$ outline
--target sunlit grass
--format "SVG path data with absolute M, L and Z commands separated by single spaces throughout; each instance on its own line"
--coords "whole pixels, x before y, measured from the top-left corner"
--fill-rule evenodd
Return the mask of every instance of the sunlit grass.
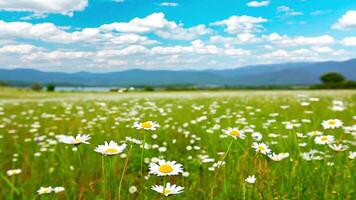
M 351 131 L 344 128 L 324 129 L 321 124 L 324 119 L 340 119 L 345 127 L 355 126 L 355 91 L 315 91 L 261 92 L 171 93 L 97 94 L 56 93 L 52 94 L 44 93 L 35 94 L 35 98 L 20 91 L 12 94 L 7 90 L 0 95 L 7 97 L 0 106 L 0 167 L 1 171 L 0 192 L 0 199 L 118 199 L 121 181 L 120 199 L 159 199 L 164 197 L 151 189 L 151 185 L 163 185 L 166 181 L 184 187 L 184 192 L 167 198 L 182 199 L 355 199 L 355 161 L 348 158 L 350 152 L 355 151 L 355 128 Z M 184 175 L 161 177 L 148 174 L 151 158 L 162 158 L 176 161 L 183 165 Z M 266 143 L 274 153 L 290 153 L 288 157 L 276 163 L 266 155 L 258 153 L 251 147 L 254 140 L 251 135 L 256 132 L 261 133 L 263 137 L 260 142 Z M 326 135 L 334 135 L 335 143 L 347 145 L 349 149 L 336 153 L 327 145 L 319 145 L 314 142 L 315 136 L 307 135 L 312 131 L 319 131 Z M 94 151 L 95 147 L 111 140 L 128 145 L 122 154 L 114 156 L 104 156 Z M 78 133 L 91 135 L 90 144 L 82 144 L 75 146 L 58 142 L 57 135 L 77 135 Z M 161 127 L 151 132 L 133 128 L 134 122 L 150 121 L 156 121 Z M 40 195 L 36 192 L 41 186 L 64 187 L 66 191 Z M 230 127 L 244 130 L 246 138 L 233 138 L 222 132 Z M 128 136 L 147 142 L 147 148 L 143 151 L 139 145 L 124 140 Z M 333 100 L 341 100 L 345 106 L 345 111 L 332 111 Z M 321 159 L 308 160 L 302 157 L 303 153 L 314 151 Z M 22 169 L 21 173 L 11 176 L 6 175 L 6 171 L 11 169 Z M 11 101 L 12 97 L 26 95 L 27 101 Z M 256 180 L 254 184 L 244 181 L 250 175 L 255 175 Z M 213 167 L 219 160 L 226 163 L 218 167 Z M 138 189 L 133 193 L 129 192 L 134 187 Z M 317 96 L 318 100 L 309 99 Z M 130 151 L 129 159 L 126 157 Z

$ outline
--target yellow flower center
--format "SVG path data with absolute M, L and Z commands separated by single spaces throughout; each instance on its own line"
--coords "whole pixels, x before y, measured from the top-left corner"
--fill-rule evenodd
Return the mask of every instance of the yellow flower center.
M 332 120 L 331 120 L 327 123 L 330 125 L 336 125 L 336 121 Z
M 171 165 L 167 164 L 162 164 L 164 165 L 159 166 L 159 171 L 163 173 L 169 173 L 173 171 L 173 167 Z
M 240 136 L 240 132 L 236 130 L 232 130 L 231 132 L 230 130 L 230 135 L 239 137 Z
M 117 154 L 118 152 L 118 150 L 114 148 L 107 148 L 104 152 L 107 154 Z
M 173 191 L 169 189 L 164 189 L 163 194 L 166 195 L 171 193 Z
M 321 141 L 325 142 L 329 140 L 328 139 L 326 136 L 322 136 L 321 139 Z
M 81 139 L 75 139 L 74 144 L 78 144 L 82 142 Z
M 42 191 L 45 193 L 50 193 L 50 190 L 47 188 L 46 188 Z
M 258 146 L 258 148 L 260 151 L 264 151 L 265 149 L 265 147 L 263 146 Z
M 148 129 L 153 127 L 151 126 L 153 126 L 151 122 L 143 122 L 142 125 L 143 128 L 147 128 Z

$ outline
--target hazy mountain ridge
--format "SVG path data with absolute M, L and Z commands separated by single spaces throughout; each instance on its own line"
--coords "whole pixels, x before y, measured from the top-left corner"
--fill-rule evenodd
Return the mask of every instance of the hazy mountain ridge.
M 236 86 L 241 85 L 249 85 L 253 86 L 258 85 L 289 85 L 296 84 L 301 85 L 318 83 L 320 75 L 327 72 L 336 71 L 341 73 L 351 80 L 356 80 L 356 58 L 350 60 L 337 62 L 335 61 L 308 63 L 288 63 L 250 66 L 232 69 L 218 70 L 202 70 L 198 71 L 190 70 L 177 71 L 163 70 L 144 70 L 136 69 L 118 72 L 97 73 L 87 72 L 66 73 L 64 72 L 47 72 L 31 69 L 0 69 L 0 80 L 13 84 L 30 84 L 36 82 L 44 84 L 52 83 L 58 85 L 102 86 L 121 86 L 144 85 L 163 85 L 182 84 L 205 85 L 217 85 L 221 86 L 226 85 Z

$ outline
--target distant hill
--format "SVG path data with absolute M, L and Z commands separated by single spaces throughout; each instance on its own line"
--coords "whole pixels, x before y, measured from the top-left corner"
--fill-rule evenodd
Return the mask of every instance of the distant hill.
M 202 70 L 198 71 L 190 70 L 179 71 L 159 70 L 143 70 L 137 69 L 118 72 L 101 73 L 81 72 L 74 73 L 54 72 L 47 72 L 31 69 L 0 69 L 0 80 L 13 85 L 28 85 L 37 82 L 44 84 L 51 84 L 66 86 L 70 85 L 81 86 L 124 86 L 147 85 L 164 85 L 185 84 L 209 86 L 221 86 L 225 85 L 234 86 L 282 85 L 302 85 L 319 83 L 319 79 L 320 75 L 329 72 L 341 72 L 347 79 L 356 80 L 356 58 L 350 60 L 337 62 L 335 61 L 307 63 L 289 63 L 262 65 L 249 66 L 232 69 L 220 70 Z

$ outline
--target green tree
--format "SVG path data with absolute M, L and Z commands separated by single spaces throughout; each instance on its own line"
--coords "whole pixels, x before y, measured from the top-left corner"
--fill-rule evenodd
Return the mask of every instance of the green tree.
M 52 92 L 55 91 L 55 85 L 51 84 L 47 85 L 46 89 L 48 92 Z
M 41 84 L 37 83 L 33 83 L 31 87 L 32 90 L 37 91 L 41 91 L 43 87 L 42 86 Z
M 337 72 L 328 72 L 330 73 L 323 74 L 320 78 L 320 79 L 324 84 L 331 83 L 340 83 L 345 81 L 345 77 L 341 74 Z
M 146 86 L 142 89 L 145 91 L 147 91 L 151 92 L 155 90 L 154 87 L 150 86 Z

